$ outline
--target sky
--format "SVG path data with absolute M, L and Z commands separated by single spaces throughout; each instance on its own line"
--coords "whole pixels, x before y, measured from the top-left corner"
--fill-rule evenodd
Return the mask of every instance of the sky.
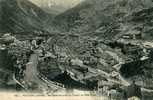
M 58 6 L 62 6 L 68 8 L 74 7 L 75 6 L 81 2 L 82 1 L 84 0 L 28 0 L 30 1 L 37 5 L 37 6 L 42 7 L 43 6 L 44 8 L 45 5 L 50 6 L 57 5 Z

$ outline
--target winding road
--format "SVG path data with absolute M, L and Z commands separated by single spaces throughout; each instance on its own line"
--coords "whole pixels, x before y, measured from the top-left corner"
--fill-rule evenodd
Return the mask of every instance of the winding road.
M 60 90 L 61 89 L 65 89 L 61 86 L 59 86 L 59 84 L 46 79 L 47 78 L 45 78 L 41 76 L 40 75 L 37 68 L 38 62 L 38 54 L 34 53 L 36 54 L 31 54 L 31 56 L 29 62 L 28 64 L 27 62 L 25 73 L 25 75 L 24 79 L 26 83 L 35 83 L 39 86 L 38 87 L 44 88 L 43 89 L 47 87 L 48 88 L 52 90 L 53 91 Z

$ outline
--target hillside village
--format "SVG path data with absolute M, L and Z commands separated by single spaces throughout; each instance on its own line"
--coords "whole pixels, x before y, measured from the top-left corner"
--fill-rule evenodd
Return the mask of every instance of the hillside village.
M 72 90 L 89 91 L 95 91 L 98 95 L 102 95 L 110 97 L 116 100 L 122 100 L 135 96 L 144 100 L 151 100 L 153 92 L 153 52 L 152 29 L 152 9 L 153 2 L 150 0 L 143 1 L 143 0 L 138 1 L 130 0 L 114 0 L 114 3 L 110 0 L 93 0 L 85 1 L 75 7 L 68 10 L 58 15 L 53 15 L 46 12 L 29 1 L 12 0 L 12 1 L 7 0 L 7 1 L 0 2 L 0 5 L 3 5 L 3 20 L 0 19 L 0 23 L 2 23 L 4 27 L 0 27 L 0 88 L 9 90 L 12 89 L 18 91 L 31 91 L 44 92 L 49 94 L 53 94 L 62 91 Z M 132 90 L 134 86 L 137 90 Z M 10 10 L 12 6 L 14 10 Z

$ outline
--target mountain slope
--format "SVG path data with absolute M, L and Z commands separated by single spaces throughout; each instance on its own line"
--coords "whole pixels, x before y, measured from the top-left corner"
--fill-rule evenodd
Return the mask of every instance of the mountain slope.
M 71 9 L 60 15 L 55 18 L 54 24 L 62 31 L 75 31 L 74 33 L 78 32 L 77 33 L 89 32 L 91 33 L 96 31 L 94 30 L 97 30 L 101 28 L 104 32 L 100 32 L 102 33 L 97 35 L 102 35 L 102 37 L 108 37 L 113 38 L 110 36 L 115 36 L 116 34 L 120 32 L 121 31 L 117 31 L 117 29 L 120 29 L 121 24 L 125 24 L 127 23 L 125 19 L 128 17 L 131 17 L 132 13 L 136 12 L 149 8 L 153 6 L 153 4 L 152 0 L 86 0 L 86 1 Z
M 135 12 L 129 17 L 128 22 L 129 23 L 134 27 L 136 27 L 134 28 L 142 32 L 143 38 L 146 40 L 152 40 L 153 38 L 153 7 L 149 7 L 151 8 L 144 9 L 140 11 Z
M 0 4 L 2 13 L 0 22 L 2 26 L 1 25 L 2 32 L 24 32 L 38 30 L 47 30 L 47 27 L 50 26 L 50 22 L 52 21 L 53 15 L 47 13 L 42 10 L 38 7 L 27 0 L 3 0 Z

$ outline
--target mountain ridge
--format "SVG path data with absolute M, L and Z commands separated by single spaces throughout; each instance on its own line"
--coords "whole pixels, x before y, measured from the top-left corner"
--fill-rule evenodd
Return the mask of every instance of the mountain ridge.
M 25 0 L 3 0 L 0 5 L 1 5 L 2 12 L 1 19 L 1 24 L 2 32 L 21 32 L 26 31 L 43 30 L 47 30 L 46 26 L 51 26 L 50 24 L 54 16 L 54 15 L 49 14 L 45 12 L 40 8 L 35 5 L 29 1 Z

